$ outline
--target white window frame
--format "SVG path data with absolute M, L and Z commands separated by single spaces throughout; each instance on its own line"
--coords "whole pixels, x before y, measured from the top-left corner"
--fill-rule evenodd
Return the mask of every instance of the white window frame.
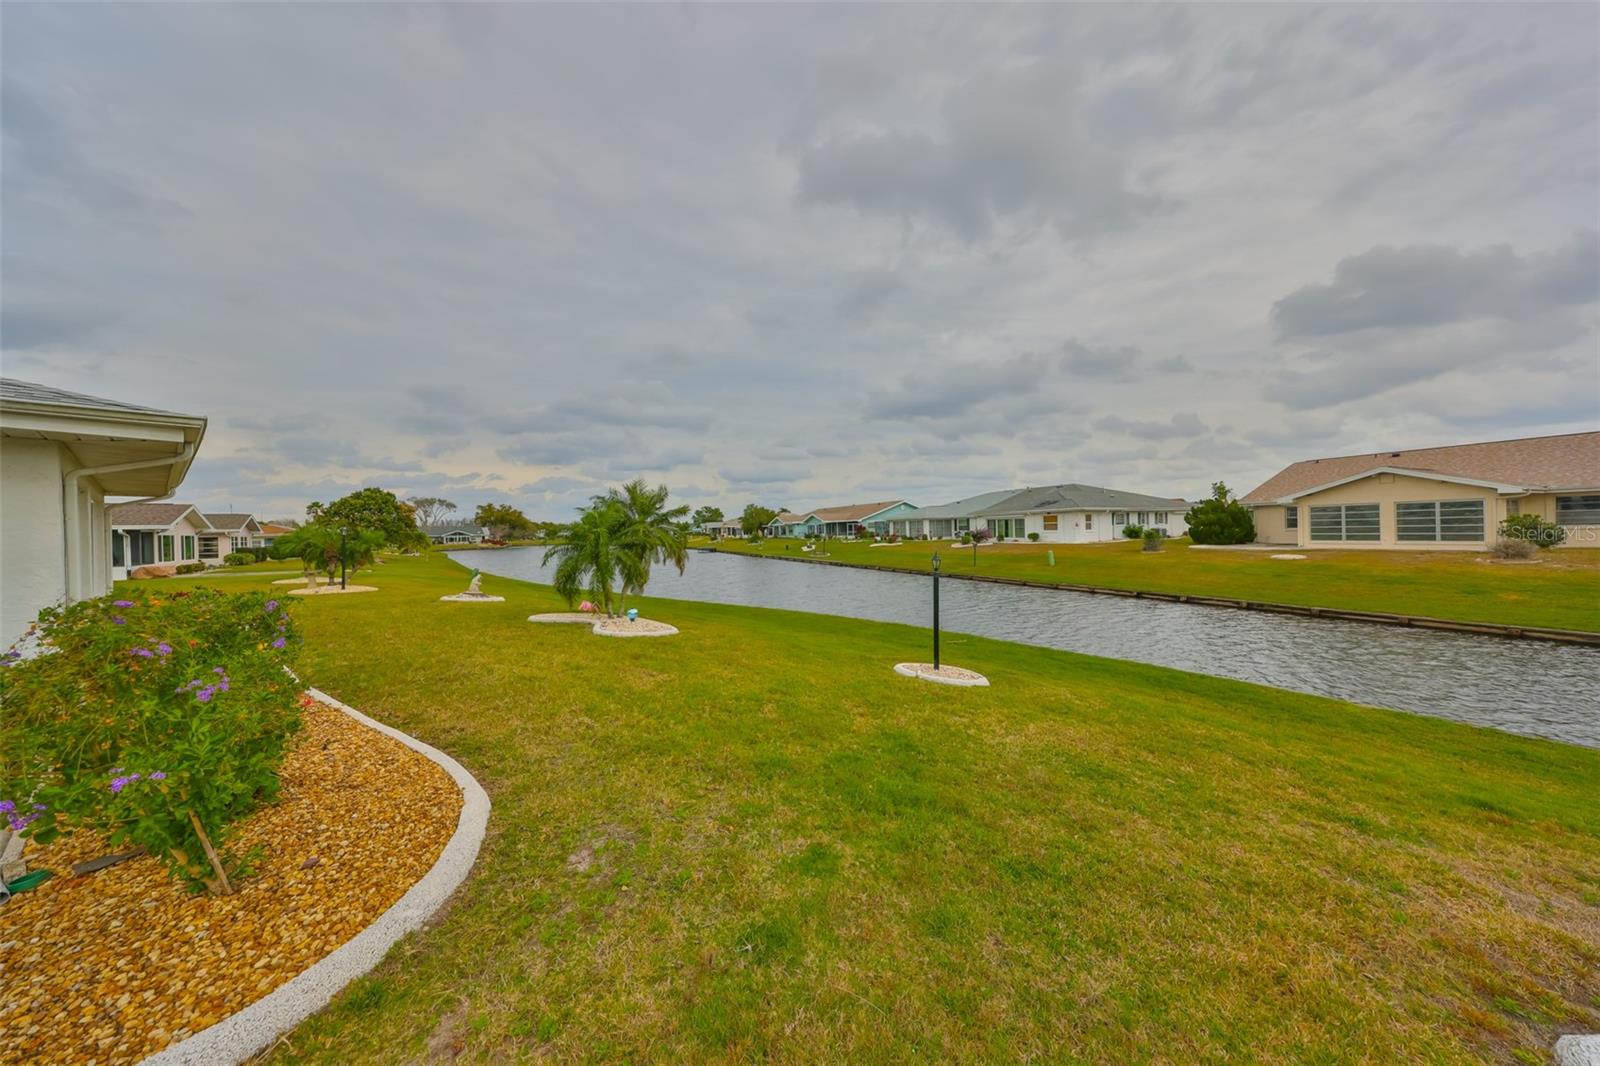
M 1312 541 L 1350 543 L 1377 543 L 1381 541 L 1382 506 L 1375 502 L 1342 504 L 1314 505 L 1309 508 L 1309 536 Z M 1349 512 L 1357 508 L 1364 509 L 1370 508 L 1377 519 L 1377 527 L 1372 536 L 1350 537 L 1349 532 Z M 1319 536 L 1317 528 L 1320 511 L 1324 518 L 1329 511 L 1338 511 L 1338 536 Z

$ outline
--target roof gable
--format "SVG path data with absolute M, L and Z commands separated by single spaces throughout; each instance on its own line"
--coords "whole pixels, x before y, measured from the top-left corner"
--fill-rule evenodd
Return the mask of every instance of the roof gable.
M 1316 487 L 1352 480 L 1385 469 L 1397 469 L 1416 476 L 1462 478 L 1523 490 L 1600 487 L 1600 430 L 1578 433 L 1313 459 L 1291 464 L 1241 498 L 1244 503 L 1263 504 L 1302 494 Z
M 997 503 L 983 508 L 985 514 L 1012 514 L 1022 512 L 1088 510 L 1182 510 L 1187 508 L 1187 502 L 1178 498 L 1161 497 L 1089 485 L 1070 483 L 1024 489 Z
M 205 516 L 192 505 L 165 503 L 130 503 L 115 505 L 109 508 L 110 523 L 113 527 L 130 528 L 167 528 L 181 521 L 186 515 L 193 514 L 197 525 L 205 529 L 212 529 Z

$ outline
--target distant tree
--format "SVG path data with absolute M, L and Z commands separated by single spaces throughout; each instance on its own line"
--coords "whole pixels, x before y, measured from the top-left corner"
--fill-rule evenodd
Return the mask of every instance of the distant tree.
M 336 529 L 343 527 L 351 531 L 373 531 L 381 534 L 384 544 L 396 547 L 415 547 L 427 541 L 416 525 L 415 510 L 411 505 L 400 500 L 395 494 L 376 487 L 369 487 L 357 491 L 325 505 L 319 502 L 309 504 L 307 510 L 313 524 L 324 524 Z
M 485 503 L 475 510 L 473 519 L 474 523 L 489 530 L 494 539 L 501 540 L 531 538 L 535 532 L 535 525 L 520 509 L 508 504 Z
M 370 563 L 386 542 L 381 531 L 356 529 L 320 521 L 308 524 L 278 539 L 274 545 L 275 558 L 301 558 L 307 573 L 320 570 L 332 575 L 342 558 L 347 569 Z
M 438 497 L 411 497 L 405 501 L 413 507 L 417 523 L 422 526 L 436 525 L 443 522 L 451 514 L 457 510 L 457 505 L 452 501 Z
M 1186 515 L 1189 536 L 1195 544 L 1239 544 L 1251 542 L 1256 537 L 1251 510 L 1233 497 L 1225 484 L 1219 481 L 1212 485 L 1212 496 L 1189 510 Z
M 709 524 L 721 523 L 724 519 L 724 512 L 719 508 L 707 505 L 694 510 L 691 520 L 694 527 L 703 527 Z
M 618 518 L 611 505 L 595 505 L 581 511 L 578 520 L 562 528 L 555 544 L 544 553 L 543 562 L 557 562 L 552 582 L 555 591 L 572 606 L 583 593 L 609 616 L 613 616 L 614 588 L 621 564 L 615 541 Z
M 780 512 L 767 507 L 752 503 L 746 506 L 740 517 L 741 529 L 746 536 L 753 536 L 758 534 L 777 517 Z

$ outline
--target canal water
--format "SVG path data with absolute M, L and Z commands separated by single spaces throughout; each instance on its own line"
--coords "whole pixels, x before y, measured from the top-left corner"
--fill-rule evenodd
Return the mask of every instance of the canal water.
M 1592 648 L 1041 589 L 987 584 L 951 579 L 941 582 L 941 616 L 945 630 L 1177 668 L 1600 748 L 1600 652 Z M 830 614 L 876 621 L 929 625 L 930 577 L 753 558 L 731 554 L 693 552 L 684 575 L 670 567 L 654 566 L 647 594 L 669 598 Z M 458 561 L 492 574 L 549 584 L 541 547 L 460 553 Z

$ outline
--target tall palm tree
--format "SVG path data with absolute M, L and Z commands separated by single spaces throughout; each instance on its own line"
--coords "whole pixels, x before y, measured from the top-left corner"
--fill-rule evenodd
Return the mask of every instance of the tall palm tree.
M 555 543 L 544 553 L 543 562 L 558 561 L 552 584 L 557 592 L 572 606 L 580 595 L 586 593 L 603 609 L 608 617 L 612 616 L 613 586 L 623 562 L 616 543 L 615 532 L 620 519 L 611 506 L 598 502 L 594 506 L 581 510 L 578 520 L 560 529 Z
M 617 524 L 614 531 L 614 540 L 620 555 L 621 603 L 624 608 L 627 593 L 641 594 L 648 581 L 652 563 L 671 563 L 682 574 L 687 560 L 687 536 L 680 524 L 690 512 L 689 506 L 666 507 L 669 491 L 664 484 L 651 489 L 640 477 L 593 499 L 596 508 L 604 507 L 614 513 Z

